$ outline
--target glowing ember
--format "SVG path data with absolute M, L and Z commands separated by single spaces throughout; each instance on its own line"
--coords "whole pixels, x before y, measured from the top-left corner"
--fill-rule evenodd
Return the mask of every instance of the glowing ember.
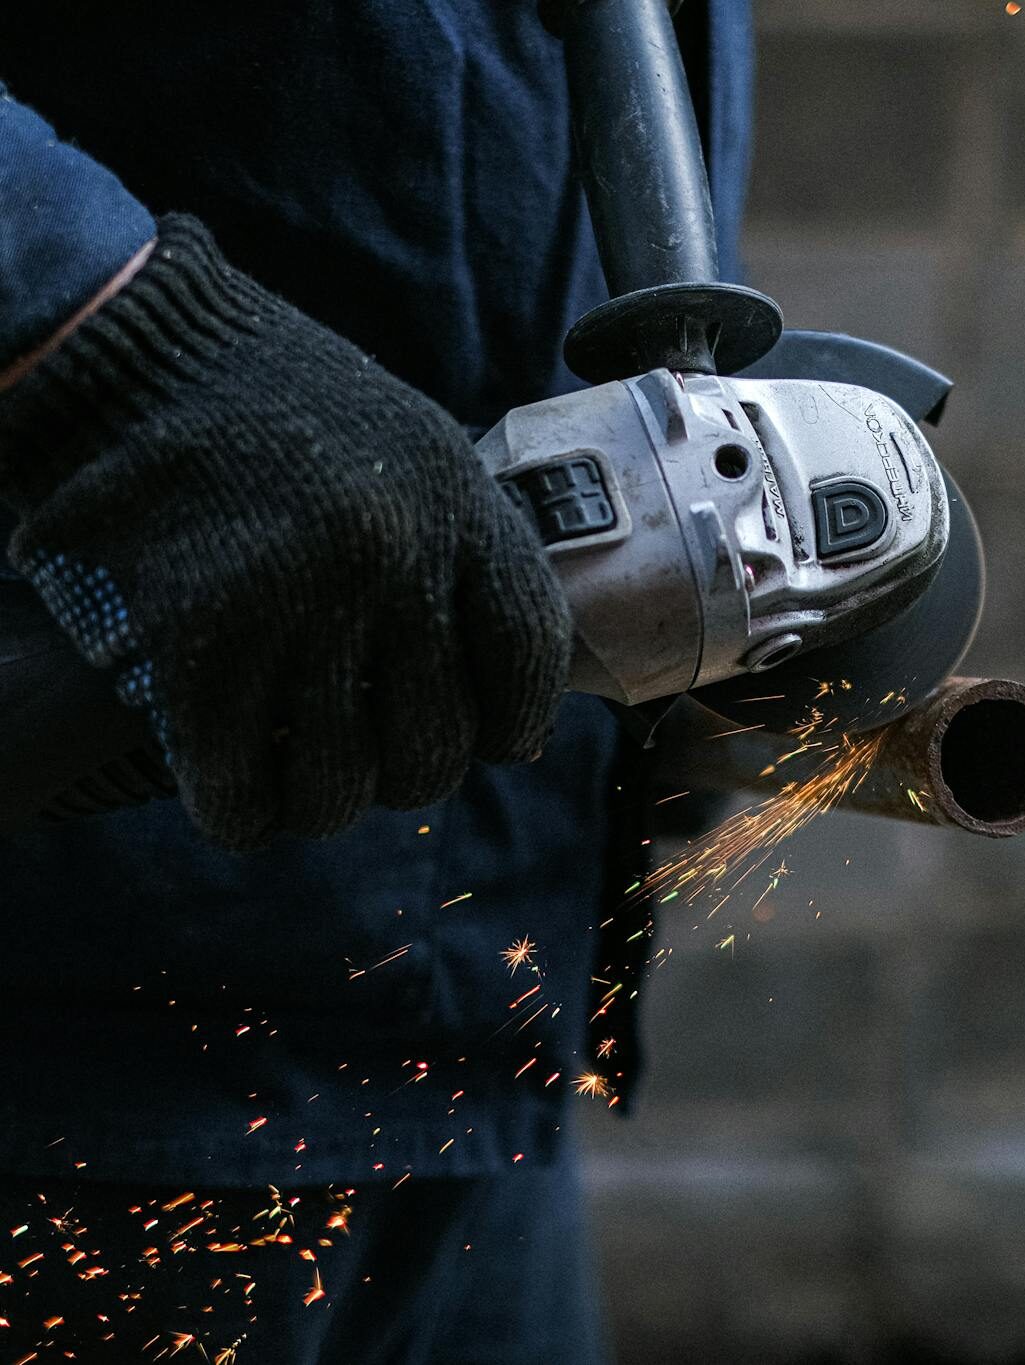
M 510 974 L 514 975 L 517 969 L 522 965 L 532 966 L 532 955 L 536 950 L 536 944 L 530 941 L 525 935 L 522 939 L 514 941 L 510 948 L 503 949 L 500 955 L 510 968 Z
M 314 1274 L 314 1283 L 303 1299 L 304 1306 L 309 1306 L 313 1303 L 326 1297 L 326 1292 L 322 1286 L 319 1269 L 315 1269 Z
M 597 1073 L 584 1073 L 572 1082 L 578 1095 L 586 1095 L 592 1098 L 599 1097 L 607 1097 L 610 1092 L 609 1084 L 606 1079 Z

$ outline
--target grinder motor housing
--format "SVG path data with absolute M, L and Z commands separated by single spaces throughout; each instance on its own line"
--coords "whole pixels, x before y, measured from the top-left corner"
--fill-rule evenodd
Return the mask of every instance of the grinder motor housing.
M 514 410 L 478 443 L 478 452 L 518 505 L 531 516 L 555 561 L 572 606 L 578 638 L 570 685 L 631 706 L 750 672 L 763 672 L 794 655 L 857 635 L 895 615 L 921 594 L 940 564 L 950 531 L 947 497 L 939 465 L 920 430 L 902 409 L 881 394 L 853 385 L 802 380 L 728 379 L 660 370 Z

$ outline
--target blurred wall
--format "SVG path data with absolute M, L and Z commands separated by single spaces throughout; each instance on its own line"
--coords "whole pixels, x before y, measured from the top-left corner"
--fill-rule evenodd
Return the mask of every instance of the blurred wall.
M 786 856 L 793 873 L 758 910 L 738 903 L 728 924 L 737 937 L 733 954 L 714 947 L 724 934 L 667 905 L 658 940 L 675 953 L 650 982 L 646 1012 L 650 1067 L 639 1117 L 620 1123 L 585 1099 L 590 1184 L 620 1365 L 672 1362 L 1025 1362 L 1025 840 L 1000 843 L 840 814 L 818 822 Z M 760 32 L 758 140 L 747 248 L 751 282 L 778 298 L 791 325 L 849 331 L 908 349 L 958 381 L 935 447 L 968 492 L 985 537 L 991 578 L 985 620 L 964 672 L 1025 676 L 1025 16 L 1009 17 L 1001 0 L 755 0 Z

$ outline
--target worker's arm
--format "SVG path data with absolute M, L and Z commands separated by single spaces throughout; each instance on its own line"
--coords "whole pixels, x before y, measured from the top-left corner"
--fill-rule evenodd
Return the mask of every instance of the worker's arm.
M 77 149 L 61 141 L 41 116 L 18 102 L 0 84 L 0 389 L 15 381 L 36 358 L 95 307 L 141 263 L 156 231 L 153 218 L 110 172 Z
M 256 847 L 277 831 L 324 838 L 349 825 L 372 803 L 413 810 L 445 797 L 460 783 L 473 757 L 502 763 L 532 758 L 547 738 L 568 673 L 572 628 L 568 605 L 535 530 L 503 495 L 456 421 L 352 345 L 229 265 L 204 227 L 190 217 L 161 218 L 149 258 L 139 260 L 154 224 L 114 179 L 53 137 L 36 117 L 8 103 L 2 146 L 20 151 L 0 166 L 13 191 L 0 198 L 0 241 L 16 268 L 4 344 L 10 382 L 0 394 L 0 495 L 21 517 L 8 554 L 91 664 L 115 669 L 121 698 L 146 708 L 195 824 L 223 845 Z M 136 272 L 115 289 L 127 260 Z

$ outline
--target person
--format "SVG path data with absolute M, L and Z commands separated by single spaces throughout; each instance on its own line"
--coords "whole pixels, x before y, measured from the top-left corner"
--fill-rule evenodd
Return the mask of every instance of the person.
M 594 1071 L 611 1100 L 627 1097 L 637 1067 L 634 1019 L 643 951 L 608 914 L 638 857 L 635 750 L 599 699 L 562 693 L 573 630 L 557 582 L 532 531 L 485 476 L 471 443 L 509 408 L 575 387 L 560 355 L 567 327 L 606 293 L 572 159 L 562 51 L 527 0 L 351 0 L 344 5 L 135 7 L 38 0 L 0 13 L 0 494 L 11 511 L 10 588 L 32 587 L 90 662 L 108 669 L 123 701 L 146 708 L 181 798 L 0 837 L 6 920 L 0 1012 L 4 1038 L 0 1203 L 10 1235 L 0 1272 L 4 1359 L 157 1360 L 182 1351 L 221 1362 L 600 1362 L 606 1349 L 585 1235 L 573 1118 L 573 1078 Z M 737 0 L 686 0 L 679 25 L 708 157 L 724 276 L 735 274 L 751 63 L 748 5 Z M 604 1055 L 598 1063 L 587 1026 L 595 1014 Z

